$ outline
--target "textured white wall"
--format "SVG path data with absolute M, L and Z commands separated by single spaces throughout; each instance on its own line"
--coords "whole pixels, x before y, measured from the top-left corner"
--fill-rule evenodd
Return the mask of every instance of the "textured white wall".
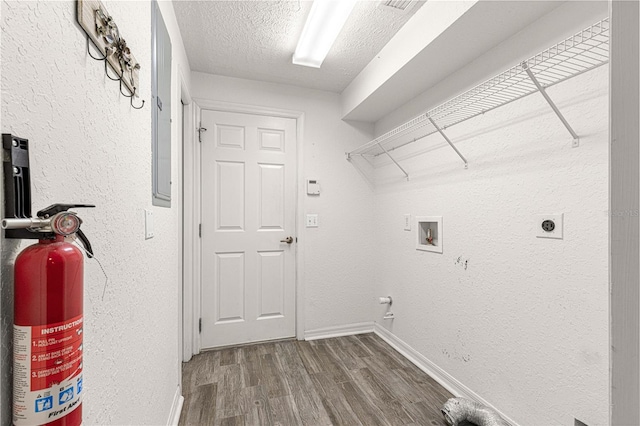
M 392 164 L 377 169 L 378 188 L 376 196 L 377 295 L 393 295 L 394 323 L 381 320 L 385 309 L 379 308 L 376 320 L 416 350 L 520 424 L 573 424 L 574 417 L 589 424 L 608 424 L 608 217 L 608 69 L 603 67 L 549 89 L 549 93 L 581 138 L 581 146 L 572 150 L 570 136 L 540 95 L 534 95 L 446 130 L 450 137 L 469 161 L 469 170 L 437 134 L 413 144 L 410 150 L 395 153 L 412 177 L 408 184 Z M 444 231 L 443 254 L 415 251 L 415 233 L 403 231 L 403 214 L 422 215 L 442 215 Z M 534 236 L 533 214 L 564 213 L 564 240 L 538 239 Z
M 339 95 L 333 93 L 299 88 L 291 86 L 218 76 L 193 72 L 192 77 L 192 95 L 196 98 L 300 111 L 304 112 L 303 166 L 299 171 L 304 177 L 318 179 L 323 193 L 318 197 L 303 195 L 304 213 L 318 213 L 320 226 L 316 229 L 305 229 L 303 235 L 299 235 L 299 248 L 304 250 L 303 266 L 304 270 L 303 285 L 305 289 L 306 330 L 370 321 L 373 313 L 372 307 L 373 255 L 375 249 L 370 243 L 373 231 L 373 195 L 371 189 L 345 159 L 345 152 L 369 140 L 372 133 L 372 125 L 352 125 L 342 121 Z
M 85 223 L 83 227 L 110 279 L 102 300 L 104 277 L 96 261 L 85 260 L 85 354 L 86 394 L 83 406 L 85 424 L 166 424 L 180 377 L 179 337 L 180 305 L 179 204 L 175 201 L 171 209 L 151 207 L 150 5 L 148 1 L 110 1 L 105 4 L 142 67 L 140 76 L 141 98 L 148 102 L 142 110 L 131 110 L 128 100 L 119 94 L 118 84 L 105 78 L 103 64 L 87 57 L 85 35 L 76 22 L 76 1 L 3 1 L 2 7 L 2 130 L 30 139 L 34 211 L 55 202 L 83 202 L 97 204 L 97 209 L 79 211 Z M 8 423 L 10 414 L 7 370 L 5 360 L 10 343 L 11 263 L 18 247 L 14 241 L 3 240 L 2 273 L 2 424 Z M 174 50 L 174 70 L 183 69 L 188 80 L 189 74 L 170 4 L 162 4 L 161 8 L 171 34 Z M 144 207 L 154 211 L 155 239 L 144 241 Z M 178 143 L 173 144 L 173 195 L 175 200 L 180 182 Z M 178 122 L 175 106 L 180 105 L 174 83 L 174 123 Z M 174 137 L 179 133 L 174 124 Z

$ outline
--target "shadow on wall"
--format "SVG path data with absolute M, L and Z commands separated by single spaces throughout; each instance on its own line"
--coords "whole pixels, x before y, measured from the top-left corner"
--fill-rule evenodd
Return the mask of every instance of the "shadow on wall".
M 13 341 L 13 289 L 14 281 L 13 266 L 17 255 L 21 248 L 21 240 L 12 240 L 2 238 L 2 245 L 0 279 L 0 323 L 1 331 L 0 354 L 0 424 L 7 425 L 12 423 L 12 392 L 13 388 L 12 363 Z

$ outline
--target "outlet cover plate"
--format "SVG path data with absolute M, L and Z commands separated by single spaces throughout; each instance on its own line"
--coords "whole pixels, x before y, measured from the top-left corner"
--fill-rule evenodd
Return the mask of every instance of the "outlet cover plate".
M 407 231 L 411 231 L 411 214 L 404 214 L 404 230 Z
M 537 238 L 563 239 L 563 213 L 559 214 L 534 215 L 534 231 Z M 553 230 L 549 231 L 543 229 L 543 223 L 546 221 L 552 221 L 554 226 Z
M 319 226 L 318 223 L 318 214 L 307 214 L 306 217 L 306 227 L 309 228 L 316 228 Z

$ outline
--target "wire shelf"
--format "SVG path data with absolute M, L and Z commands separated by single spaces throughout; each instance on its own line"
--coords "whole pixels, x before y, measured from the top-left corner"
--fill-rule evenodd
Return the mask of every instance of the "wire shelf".
M 422 114 L 369 142 L 348 153 L 348 158 L 354 155 L 375 156 L 385 154 L 454 125 L 490 111 L 539 91 L 535 83 L 536 79 L 544 89 L 596 68 L 609 62 L 609 18 L 605 18 L 576 34 L 458 96 Z M 413 136 L 418 129 L 422 129 L 418 136 Z M 532 73 L 534 77 L 528 76 L 527 69 Z

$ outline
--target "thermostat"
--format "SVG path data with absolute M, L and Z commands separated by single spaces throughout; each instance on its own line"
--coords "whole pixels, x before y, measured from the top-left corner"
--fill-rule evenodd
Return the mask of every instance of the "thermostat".
M 307 194 L 310 195 L 319 195 L 320 193 L 320 186 L 317 180 L 312 179 L 308 179 L 307 182 Z

